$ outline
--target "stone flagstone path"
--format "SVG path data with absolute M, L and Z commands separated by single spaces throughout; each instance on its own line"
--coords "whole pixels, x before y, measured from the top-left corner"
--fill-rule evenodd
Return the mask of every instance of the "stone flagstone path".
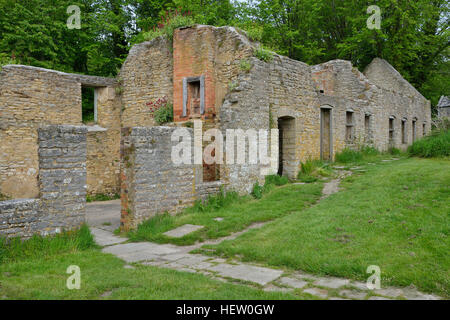
M 136 263 L 175 270 L 202 274 L 216 280 L 234 282 L 238 280 L 244 285 L 255 286 L 267 291 L 279 291 L 288 292 L 292 291 L 308 293 L 317 299 L 342 300 L 354 299 L 359 300 L 377 300 L 400 299 L 423 300 L 437 300 L 441 298 L 434 295 L 421 293 L 415 287 L 399 288 L 390 287 L 377 290 L 369 290 L 365 283 L 341 278 L 317 276 L 299 271 L 295 272 L 249 264 L 242 263 L 238 261 L 231 261 L 204 255 L 189 253 L 207 244 L 216 244 L 226 240 L 234 239 L 251 229 L 262 227 L 265 223 L 255 223 L 246 229 L 223 238 L 187 246 L 178 246 L 170 244 L 160 244 L 148 242 L 129 243 L 126 238 L 116 236 L 110 231 L 110 227 L 105 225 L 90 227 L 97 243 L 103 247 L 103 252 L 112 254 L 127 262 L 126 268 L 134 268 L 131 264 Z M 336 179 L 324 184 L 323 198 L 338 191 L 338 186 L 341 179 L 349 175 L 352 171 L 341 171 Z M 185 225 L 166 233 L 175 237 L 181 237 L 202 227 L 203 226 Z

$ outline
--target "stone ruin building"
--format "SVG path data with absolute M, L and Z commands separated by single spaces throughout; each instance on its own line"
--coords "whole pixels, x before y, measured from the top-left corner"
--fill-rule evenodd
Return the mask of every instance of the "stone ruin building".
M 197 25 L 176 30 L 172 42 L 162 37 L 133 46 L 116 79 L 66 73 L 29 66 L 9 65 L 3 67 L 0 74 L 0 196 L 9 200 L 0 201 L 0 236 L 29 236 L 35 233 L 50 234 L 78 226 L 84 221 L 86 195 L 121 193 L 122 210 L 121 225 L 124 230 L 136 227 L 138 223 L 158 213 L 175 212 L 210 194 L 216 193 L 222 187 L 248 193 L 256 181 L 262 182 L 265 174 L 278 173 L 293 179 L 297 176 L 301 163 L 309 159 L 333 160 L 335 154 L 343 148 L 370 145 L 383 151 L 393 147 L 403 149 L 430 130 L 431 120 L 430 103 L 385 60 L 375 58 L 362 74 L 349 61 L 335 60 L 313 66 L 275 54 L 270 61 L 261 61 L 255 55 L 256 44 L 251 42 L 244 33 L 234 28 Z M 170 161 L 171 134 L 176 127 L 184 127 L 192 133 L 192 120 L 202 120 L 203 131 L 210 129 L 279 129 L 278 159 L 263 171 L 260 164 L 175 165 Z M 174 122 L 158 127 L 149 111 L 148 103 L 165 97 L 173 104 Z M 82 125 L 82 91 L 84 87 L 95 88 L 95 126 Z

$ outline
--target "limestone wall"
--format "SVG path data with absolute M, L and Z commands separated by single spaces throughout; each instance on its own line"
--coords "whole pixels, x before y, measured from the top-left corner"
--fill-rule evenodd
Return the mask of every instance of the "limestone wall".
M 176 165 L 171 161 L 172 146 L 171 137 L 174 128 L 166 127 L 148 127 L 122 128 L 121 153 L 121 190 L 122 212 L 121 226 L 125 231 L 134 228 L 141 222 L 159 213 L 169 212 L 174 213 L 187 206 L 192 205 L 195 199 L 195 173 L 193 164 L 188 165 L 184 164 Z M 192 133 L 192 129 L 184 128 L 188 132 Z
M 37 129 L 40 124 L 81 124 L 81 84 L 66 74 L 39 68 L 13 65 L 3 67 L 0 76 L 0 193 L 13 198 L 32 198 L 38 196 L 38 150 Z
M 173 101 L 173 69 L 172 46 L 167 39 L 160 37 L 148 42 L 141 43 L 132 47 L 118 77 L 122 98 L 121 115 L 123 127 L 144 126 L 150 126 L 155 125 L 153 118 L 149 111 L 148 103 L 164 97 L 168 98 L 170 102 Z
M 38 196 L 38 147 L 37 130 L 39 126 L 51 124 L 81 125 L 82 112 L 81 99 L 81 86 L 96 87 L 98 94 L 98 125 L 108 130 L 99 132 L 94 130 L 89 133 L 88 156 L 88 179 L 89 193 L 117 193 L 119 188 L 120 102 L 120 98 L 115 91 L 115 79 L 64 73 L 35 67 L 16 65 L 3 66 L 0 79 L 0 193 L 11 198 L 34 198 Z
M 39 145 L 38 149 L 39 159 L 39 198 L 2 201 L 0 203 L 0 237 L 18 237 L 27 238 L 35 234 L 47 235 L 78 227 L 84 222 L 86 195 L 86 138 L 87 128 L 78 126 L 59 126 L 51 125 L 39 129 L 38 137 Z

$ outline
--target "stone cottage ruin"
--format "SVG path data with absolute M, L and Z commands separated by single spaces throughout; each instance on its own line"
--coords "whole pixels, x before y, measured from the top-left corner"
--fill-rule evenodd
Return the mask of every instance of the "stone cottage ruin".
M 278 173 L 293 179 L 297 176 L 301 163 L 309 159 L 333 160 L 335 153 L 346 147 L 353 148 L 368 144 L 383 151 L 393 147 L 403 149 L 430 130 L 431 120 L 430 103 L 387 62 L 376 57 L 362 74 L 349 61 L 335 60 L 313 66 L 275 54 L 270 61 L 262 61 L 255 57 L 256 44 L 251 42 L 244 33 L 231 27 L 196 26 L 176 30 L 172 41 L 160 38 L 133 46 L 116 79 L 63 73 L 29 66 L 13 65 L 4 66 L 0 74 L 0 197 L 14 200 L 0 201 L 0 235 L 27 237 L 34 233 L 52 233 L 77 226 L 83 221 L 86 194 L 120 193 L 122 204 L 122 228 L 129 229 L 158 212 L 175 212 L 210 194 L 218 192 L 221 186 L 241 192 L 249 192 L 256 181 L 262 182 L 265 174 Z M 201 120 L 203 132 L 214 127 L 224 132 L 228 129 L 279 129 L 278 154 L 277 164 L 262 169 L 260 164 L 174 165 L 170 159 L 172 131 L 182 126 L 191 133 L 193 120 Z M 157 126 L 147 104 L 165 97 L 173 104 L 174 123 Z M 82 126 L 82 87 L 95 88 L 95 126 Z

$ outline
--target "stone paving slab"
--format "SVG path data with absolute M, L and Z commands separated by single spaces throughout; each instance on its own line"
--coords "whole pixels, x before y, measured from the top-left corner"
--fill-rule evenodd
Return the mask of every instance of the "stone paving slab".
M 266 268 L 247 265 L 243 264 L 239 265 L 219 264 L 208 269 L 208 270 L 216 272 L 220 275 L 226 277 L 257 283 L 261 285 L 265 285 L 268 283 L 273 281 L 278 278 L 282 275 L 283 271 Z
M 164 233 L 163 234 L 169 237 L 176 238 L 180 238 L 188 234 L 201 229 L 205 227 L 203 226 L 188 224 L 186 224 L 182 226 L 172 230 L 168 231 Z
M 308 293 L 312 295 L 317 296 L 323 298 L 327 298 L 328 294 L 328 291 L 324 289 L 316 288 L 310 288 L 303 290 L 303 292 Z
M 324 279 L 320 279 L 314 282 L 314 285 L 319 286 L 331 288 L 335 289 L 349 284 L 351 282 L 350 281 L 346 279 L 332 278 L 322 278 Z
M 339 295 L 344 296 L 344 297 L 353 299 L 362 300 L 367 296 L 367 292 L 362 292 L 354 290 L 343 290 L 339 292 Z
M 101 246 L 107 246 L 120 243 L 127 241 L 127 239 L 119 237 L 114 235 L 110 232 L 97 228 L 91 228 L 91 232 L 94 237 L 96 243 L 100 245 Z
M 124 255 L 128 254 L 132 252 L 144 251 L 156 255 L 164 255 L 178 252 L 177 250 L 167 245 L 161 245 L 148 242 L 141 242 L 139 243 L 132 243 L 120 244 L 104 248 L 102 251 L 106 253 L 110 253 L 118 255 Z
M 124 260 L 128 263 L 130 263 L 148 260 L 155 260 L 159 259 L 159 256 L 147 251 L 136 251 L 134 252 L 118 254 L 117 255 L 118 257 Z
M 278 280 L 278 282 L 281 284 L 289 286 L 295 288 L 301 288 L 305 287 L 308 283 L 307 281 L 300 280 L 292 278 L 287 277 L 283 277 Z

